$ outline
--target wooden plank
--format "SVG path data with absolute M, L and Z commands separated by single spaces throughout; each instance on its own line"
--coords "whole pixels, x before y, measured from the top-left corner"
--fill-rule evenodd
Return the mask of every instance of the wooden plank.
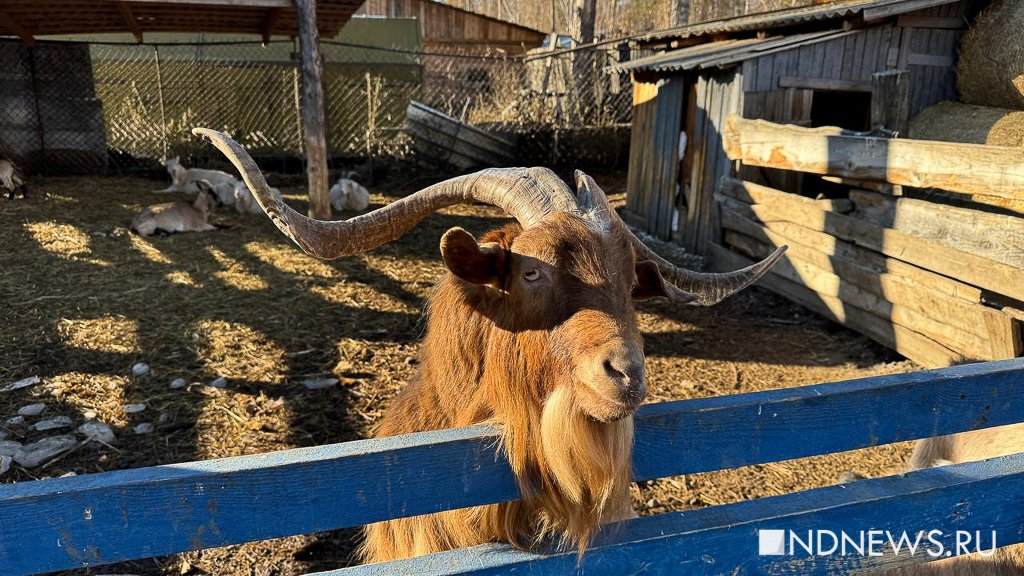
M 406 122 L 403 129 L 413 137 L 417 150 L 441 162 L 448 162 L 462 169 L 466 169 L 478 166 L 508 166 L 514 162 L 515 143 L 503 138 L 462 122 L 418 102 L 412 101 L 406 111 Z
M 691 192 L 690 204 L 685 215 L 681 215 L 680 229 L 681 245 L 692 252 L 696 251 L 699 232 L 701 224 L 699 207 L 704 201 L 704 192 L 707 188 L 706 181 L 710 177 L 706 171 L 706 158 L 709 153 L 713 153 L 708 144 L 710 133 L 713 129 L 708 113 L 710 98 L 709 91 L 710 77 L 702 74 L 698 78 L 691 94 L 695 101 L 693 130 L 688 134 L 688 146 L 695 146 L 692 157 Z
M 895 325 L 835 297 L 819 294 L 801 284 L 795 283 L 770 273 L 760 281 L 760 285 L 829 319 L 855 330 L 927 368 L 935 368 L 961 364 L 967 360 L 963 356 L 916 332 L 899 325 Z M 712 246 L 711 254 L 716 267 L 751 265 L 752 261 L 722 246 Z
M 884 49 L 883 30 L 888 30 L 888 27 L 875 27 L 863 32 L 865 39 L 861 54 L 861 58 L 858 69 L 856 74 L 856 78 L 865 79 L 870 83 L 870 79 L 875 71 L 879 52 Z
M 845 77 L 852 79 L 860 79 L 865 78 L 859 72 L 864 64 L 865 54 L 864 48 L 867 35 L 867 31 L 860 31 L 851 36 L 854 40 L 853 49 L 849 56 L 851 60 L 851 66 L 849 72 Z
M 960 30 L 966 28 L 966 23 L 963 18 L 908 15 L 900 15 L 897 20 L 897 26 L 907 28 L 941 29 Z
M 657 88 L 656 84 L 633 81 L 633 120 L 631 132 L 630 160 L 628 174 L 627 202 L 630 209 L 635 215 L 646 220 L 646 196 L 648 191 L 643 185 L 645 163 L 650 155 L 648 150 L 652 133 L 649 117 L 654 106 L 657 93 Z M 642 229 L 648 229 L 645 224 Z
M 761 222 L 752 208 L 748 207 L 746 212 L 737 212 L 751 223 L 757 222 L 755 230 L 763 230 L 764 237 L 779 245 L 790 243 L 800 244 L 822 253 L 838 267 L 845 261 L 867 270 L 870 277 L 886 273 L 915 284 L 926 290 L 973 304 L 981 303 L 982 291 L 958 281 L 883 255 L 818 231 L 812 230 L 791 222 L 779 221 Z M 723 223 L 743 226 L 743 222 L 736 224 L 736 219 L 723 213 Z M 758 233 L 750 233 L 746 227 L 733 229 L 760 239 Z M 866 280 L 868 287 L 878 281 Z
M 955 0 L 909 0 L 901 2 L 888 4 L 875 7 L 868 7 L 862 12 L 862 16 L 865 21 L 869 22 L 893 16 L 926 9 L 953 3 Z
M 903 28 L 901 31 L 901 35 L 899 47 L 899 57 L 897 63 L 897 68 L 906 70 L 909 65 L 909 57 L 912 51 L 912 42 L 913 44 L 916 29 L 912 28 Z
M 11 575 L 44 572 L 337 528 L 455 508 L 506 501 L 518 497 L 518 489 L 507 463 L 496 455 L 498 433 L 489 427 L 477 426 L 240 457 L 0 485 L 0 509 L 20 521 L 0 524 L 0 574 Z M 893 375 L 754 393 L 642 406 L 636 417 L 634 477 L 637 481 L 855 449 L 1024 421 L 1020 401 L 1024 359 L 1004 362 L 962 366 L 943 371 Z
M 942 550 L 922 544 L 921 548 L 936 549 L 943 558 L 945 549 L 955 550 L 955 531 L 983 525 L 982 535 L 996 530 L 998 546 L 1016 544 L 1024 540 L 1024 493 L 1019 488 L 1024 479 L 1024 455 L 1012 455 L 986 461 L 931 469 L 761 499 L 630 520 L 600 534 L 583 557 L 572 551 L 551 551 L 540 555 L 500 545 L 487 545 L 393 562 L 318 573 L 310 576 L 381 576 L 387 574 L 416 574 L 422 576 L 476 576 L 506 574 L 615 576 L 649 574 L 683 574 L 696 576 L 722 574 L 798 574 L 806 576 L 865 573 L 935 560 L 920 551 L 917 555 L 885 553 L 886 533 L 897 541 L 904 532 L 912 542 L 917 536 L 912 527 L 925 526 L 941 532 Z M 856 538 L 870 530 L 880 530 L 875 554 L 809 554 L 788 539 L 796 554 L 770 555 L 757 553 L 760 530 L 780 530 L 805 538 L 809 531 L 830 530 Z M 982 551 L 991 546 L 990 536 L 983 536 Z
M 895 304 L 884 297 L 850 282 L 826 268 L 821 268 L 787 252 L 786 257 L 772 270 L 775 274 L 790 281 L 807 287 L 820 295 L 837 298 L 841 301 L 882 319 L 919 333 L 972 361 L 979 361 L 1014 358 L 1015 354 L 994 356 L 988 332 L 979 335 L 962 328 L 956 318 L 935 318 L 912 308 Z M 751 238 L 735 232 L 726 232 L 725 243 L 743 255 L 757 261 L 772 253 L 772 248 Z M 1011 321 L 1003 315 L 1003 325 L 1009 325 Z
M 872 181 L 858 180 L 834 176 L 821 176 L 822 180 L 839 184 L 852 188 L 857 188 L 881 193 L 891 195 L 898 195 L 896 190 L 897 186 L 882 182 Z
M 951 206 L 918 199 L 902 197 L 898 198 L 860 190 L 850 190 L 850 198 L 857 207 L 854 216 L 880 226 L 902 231 L 956 249 L 1019 268 L 1024 268 L 1024 219 L 1019 217 L 985 212 L 973 209 Z
M 824 78 L 801 77 L 783 76 L 778 79 L 778 86 L 781 88 L 794 88 L 820 90 L 854 91 L 869 92 L 873 89 L 870 82 Z
M 651 189 L 653 212 L 649 215 L 648 224 L 654 226 L 650 233 L 665 241 L 671 238 L 672 219 L 678 179 L 679 162 L 678 153 L 680 133 L 685 102 L 686 86 L 682 77 L 663 81 L 659 87 L 659 94 L 656 108 L 657 122 L 655 133 L 655 147 L 652 152 L 656 168 L 654 172 L 655 180 Z
M 920 66 L 943 67 L 951 68 L 955 66 L 955 57 L 929 54 L 911 53 L 908 58 L 908 64 Z
M 315 0 L 294 0 L 298 18 L 302 81 L 302 110 L 303 140 L 306 157 L 309 201 L 308 214 L 310 218 L 326 220 L 331 218 L 331 208 L 328 195 L 329 181 L 327 158 L 325 111 L 322 77 L 322 66 L 317 25 Z
M 156 3 L 154 4 L 170 4 L 179 5 L 175 8 L 191 5 L 200 6 L 209 5 L 239 7 L 240 8 L 289 8 L 293 7 L 292 0 L 129 0 L 133 3 L 144 4 Z M 100 0 L 106 2 L 117 1 L 119 0 Z
M 991 310 L 986 314 L 984 325 L 988 332 L 988 336 L 991 347 L 991 358 L 1012 358 L 1020 356 L 1024 353 L 1024 339 L 1021 332 L 1019 322 L 1008 316 L 1004 311 Z
M 904 264 L 902 269 L 896 266 L 889 270 L 886 258 L 874 253 L 865 254 L 861 248 L 836 240 L 843 247 L 837 251 L 820 244 L 805 244 L 806 239 L 791 231 L 801 229 L 796 227 L 780 232 L 751 220 L 756 215 L 743 216 L 728 203 L 721 206 L 722 225 L 727 230 L 732 230 L 770 246 L 789 245 L 787 254 L 827 272 L 833 273 L 844 281 L 857 286 L 891 302 L 944 322 L 955 322 L 962 330 L 987 338 L 992 330 L 986 325 L 998 318 L 1001 323 L 997 330 L 1014 332 L 1010 314 L 998 311 L 996 317 L 989 317 L 993 309 L 974 301 L 959 298 L 930 287 L 928 282 L 935 282 L 944 288 L 947 278 Z M 961 287 L 954 283 L 949 289 L 957 292 Z
M 968 194 L 985 194 L 1015 200 L 1024 200 L 1024 149 L 944 142 L 854 136 L 835 127 L 804 128 L 733 116 L 728 119 L 724 140 L 728 157 L 751 165 L 868 180 L 882 181 L 919 188 L 935 188 Z
M 898 136 L 902 136 L 908 133 L 909 113 L 909 73 L 905 70 L 890 70 L 872 74 L 872 107 L 871 120 L 873 128 L 882 128 L 892 131 Z
M 811 200 L 751 183 L 743 183 L 739 188 L 748 194 L 748 198 L 740 198 L 758 204 L 758 216 L 761 221 L 784 220 L 831 235 L 886 255 L 1017 300 L 1024 300 L 1024 270 L 986 258 L 951 248 L 901 231 L 883 227 L 846 215 L 824 211 Z

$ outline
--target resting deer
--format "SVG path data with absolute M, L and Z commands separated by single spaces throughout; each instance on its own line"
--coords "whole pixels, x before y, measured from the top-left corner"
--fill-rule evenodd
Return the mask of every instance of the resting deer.
M 150 236 L 159 232 L 167 233 L 209 231 L 216 228 L 208 223 L 209 214 L 214 204 L 213 190 L 209 182 L 202 180 L 197 183 L 200 191 L 193 203 L 180 202 L 159 204 L 147 207 L 132 220 L 131 228 L 141 236 Z
M 193 168 L 186 168 L 181 165 L 179 156 L 165 161 L 165 167 L 172 180 L 171 186 L 156 192 L 199 192 L 198 182 L 206 181 L 219 204 L 224 205 L 234 205 L 234 196 L 235 187 L 238 181 L 234 176 L 223 171 Z

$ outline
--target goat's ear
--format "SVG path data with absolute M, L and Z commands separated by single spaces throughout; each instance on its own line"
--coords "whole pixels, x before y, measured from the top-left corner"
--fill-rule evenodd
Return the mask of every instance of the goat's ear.
M 506 259 L 505 249 L 495 243 L 478 243 L 474 237 L 462 228 L 456 227 L 447 231 L 443 236 L 440 244 L 442 257 L 449 271 L 464 281 L 477 285 L 489 285 L 500 288 L 503 284 Z
M 663 278 L 656 264 L 648 260 L 638 260 L 635 266 L 635 270 L 637 281 L 632 291 L 632 299 L 635 301 L 642 301 L 657 298 L 669 298 L 669 289 L 667 285 L 667 281 Z

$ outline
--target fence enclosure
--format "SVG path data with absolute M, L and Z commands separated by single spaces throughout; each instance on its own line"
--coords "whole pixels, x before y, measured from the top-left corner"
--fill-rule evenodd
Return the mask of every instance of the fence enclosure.
M 511 469 L 499 451 L 498 431 L 484 425 L 248 456 L 0 485 L 0 510 L 19 521 L 1 526 L 0 572 L 13 576 L 81 567 L 345 527 L 458 508 L 510 501 L 520 497 Z M 940 530 L 939 541 L 952 548 L 955 530 L 996 530 L 1000 547 L 1024 541 L 1024 454 L 974 462 L 744 502 L 630 520 L 602 531 L 582 560 L 571 550 L 542 555 L 518 551 L 503 545 L 487 545 L 390 563 L 350 568 L 323 574 L 493 574 L 519 568 L 533 574 L 642 574 L 797 573 L 810 575 L 895 567 L 933 560 L 922 548 L 916 555 L 874 555 L 758 554 L 759 530 L 907 531 Z M 634 477 L 636 481 L 746 466 L 1024 422 L 1021 388 L 1024 359 L 1012 360 L 763 392 L 646 405 L 636 414 Z
M 58 169 L 41 162 L 28 162 L 30 147 L 18 146 L 17 130 L 42 126 L 34 110 L 37 106 L 80 119 L 80 105 L 70 106 L 63 81 L 42 82 L 26 68 L 21 82 L 8 85 L 5 103 L 18 98 L 18 109 L 8 108 L 0 122 L 0 135 L 14 160 L 30 164 L 29 170 L 57 173 L 96 173 L 105 170 L 107 148 L 110 170 L 154 165 L 166 157 L 183 156 L 193 163 L 206 163 L 209 148 L 189 134 L 192 127 L 205 126 L 229 133 L 258 157 L 303 158 L 296 43 L 289 39 L 273 39 L 264 45 L 245 36 L 195 35 L 148 34 L 146 44 L 125 43 L 120 37 L 70 37 L 28 48 L 15 41 L 0 42 L 1 60 L 38 60 L 50 50 L 76 55 L 73 78 L 85 78 L 78 103 L 91 102 L 94 109 L 90 148 L 92 161 L 74 160 Z M 401 156 L 411 149 L 403 127 L 407 106 L 414 100 L 458 119 L 519 140 L 525 158 L 552 158 L 552 154 L 608 162 L 608 154 L 624 157 L 630 111 L 628 84 L 604 72 L 603 67 L 617 54 L 601 49 L 571 55 L 511 56 L 473 46 L 422 46 L 415 19 L 353 18 L 336 40 L 322 40 L 328 152 L 332 159 Z M 593 131 L 619 132 L 619 150 L 559 144 L 569 133 Z M 72 148 L 67 131 L 51 131 L 44 140 L 33 134 L 41 151 Z M 589 64 L 583 69 L 577 64 L 582 58 Z

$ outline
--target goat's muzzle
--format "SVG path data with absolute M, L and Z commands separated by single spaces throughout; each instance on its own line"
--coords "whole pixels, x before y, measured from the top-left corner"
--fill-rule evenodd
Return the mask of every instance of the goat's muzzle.
M 620 341 L 606 346 L 579 360 L 576 367 L 576 375 L 582 385 L 579 398 L 580 405 L 593 419 L 604 422 L 615 421 L 633 414 L 645 398 L 646 390 L 644 356 L 641 348 L 629 342 Z

